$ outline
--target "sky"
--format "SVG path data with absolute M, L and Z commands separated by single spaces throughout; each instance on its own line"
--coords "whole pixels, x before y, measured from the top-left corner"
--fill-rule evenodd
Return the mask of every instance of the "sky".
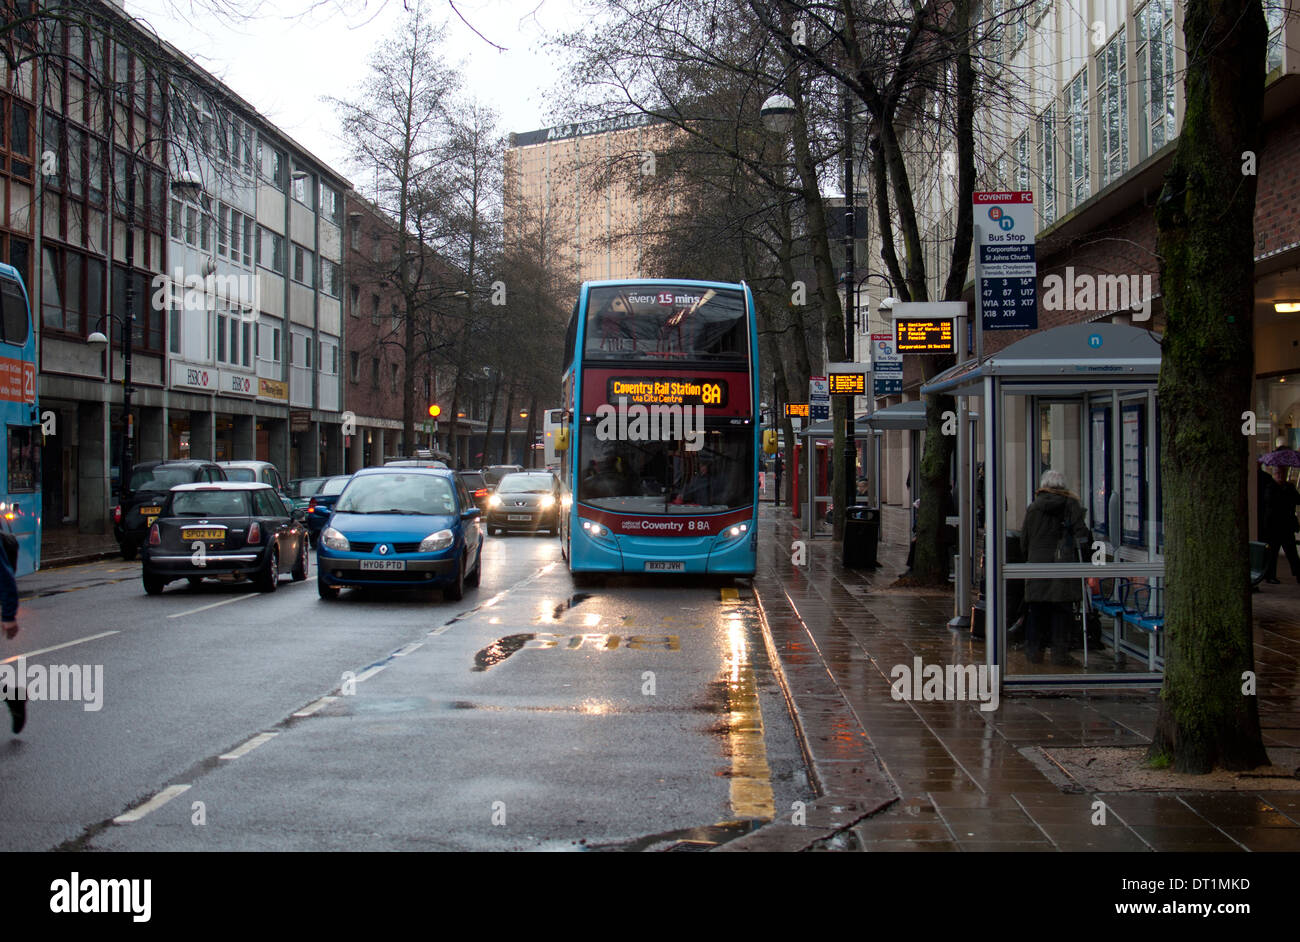
M 320 97 L 352 98 L 366 74 L 371 51 L 396 30 L 404 16 L 402 0 L 282 0 L 261 5 L 269 11 L 243 22 L 212 15 L 213 0 L 126 0 L 126 10 L 212 73 L 310 152 L 359 186 L 358 169 L 349 164 L 335 113 Z M 449 62 L 463 61 L 466 85 L 499 114 L 501 133 L 529 131 L 562 122 L 564 116 L 547 104 L 547 94 L 561 81 L 555 57 L 541 49 L 544 36 L 574 27 L 582 20 L 572 0 L 456 0 L 456 8 L 486 39 L 507 50 L 501 53 L 462 22 L 445 0 L 426 0 L 435 16 L 448 18 L 448 40 L 444 53 Z

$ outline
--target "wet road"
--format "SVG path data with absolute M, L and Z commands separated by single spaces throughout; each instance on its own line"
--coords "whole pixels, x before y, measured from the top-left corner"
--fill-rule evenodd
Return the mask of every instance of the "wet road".
M 783 697 L 769 672 L 755 605 L 749 587 L 628 579 L 575 591 L 554 539 L 514 536 L 486 541 L 482 586 L 455 604 L 424 594 L 345 594 L 337 603 L 319 600 L 313 583 L 284 582 L 273 596 L 211 584 L 197 590 L 176 582 L 158 599 L 143 595 L 137 564 L 103 563 L 41 573 L 22 580 L 21 636 L 0 650 L 6 658 L 27 652 L 30 663 L 103 665 L 102 709 L 87 712 L 79 702 L 36 702 L 26 732 L 0 743 L 0 848 L 43 850 L 57 847 L 114 850 L 491 849 L 679 849 L 724 840 L 811 798 Z

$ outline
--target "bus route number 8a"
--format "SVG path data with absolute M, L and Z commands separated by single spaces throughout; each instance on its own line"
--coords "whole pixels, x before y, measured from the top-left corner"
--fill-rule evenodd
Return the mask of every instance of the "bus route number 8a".
M 702 403 L 706 405 L 716 405 L 721 403 L 721 389 L 720 385 L 711 383 L 704 383 L 702 389 Z

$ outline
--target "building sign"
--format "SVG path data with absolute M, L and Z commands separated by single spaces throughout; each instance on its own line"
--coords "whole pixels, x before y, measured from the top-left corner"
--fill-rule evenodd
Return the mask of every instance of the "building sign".
M 202 392 L 216 392 L 219 384 L 219 371 L 211 367 L 197 366 L 178 361 L 172 361 L 171 366 L 172 370 L 171 381 L 171 386 Z
M 976 241 L 976 299 L 983 329 L 1036 329 L 1038 325 L 1035 242 L 1035 221 L 1032 191 L 978 191 L 973 194 Z
M 307 431 L 310 425 L 311 414 L 309 410 L 290 410 L 290 428 L 291 432 L 303 432 Z
M 956 348 L 953 319 L 948 318 L 924 318 L 922 319 L 899 319 L 895 321 L 895 348 L 899 354 L 956 354 Z
M 809 386 L 810 420 L 814 422 L 829 420 L 830 416 L 830 404 L 828 383 L 825 376 L 815 376 L 810 378 Z
M 288 384 L 282 381 L 259 378 L 258 383 L 258 393 L 259 397 L 283 402 L 288 400 Z
M 874 394 L 878 396 L 901 394 L 902 388 L 903 358 L 901 354 L 897 351 L 893 334 L 876 333 L 871 335 L 871 352 L 873 376 Z
M 608 402 L 616 405 L 620 399 L 626 398 L 629 403 L 645 405 L 725 406 L 728 398 L 728 383 L 717 378 L 610 377 L 607 384 Z
M 666 123 L 665 119 L 643 113 L 639 113 L 552 127 L 528 132 L 518 133 L 511 136 L 511 146 L 520 147 L 553 141 L 562 140 L 602 133 L 620 131 Z
M 226 370 L 220 370 L 220 391 L 227 394 L 243 396 L 256 396 L 256 378 L 252 375 L 234 372 Z
M 784 407 L 784 413 L 786 417 L 808 419 L 810 414 L 808 403 L 787 403 Z
M 36 364 L 12 358 L 0 358 L 0 401 L 36 403 Z

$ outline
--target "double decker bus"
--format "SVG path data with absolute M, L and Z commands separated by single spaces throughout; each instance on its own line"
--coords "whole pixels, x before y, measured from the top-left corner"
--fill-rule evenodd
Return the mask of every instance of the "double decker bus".
M 563 393 L 566 425 L 559 434 L 560 473 L 568 504 L 561 516 L 561 549 L 572 573 L 691 573 L 754 574 L 757 548 L 758 370 L 754 299 L 747 284 L 658 279 L 583 283 L 567 330 Z
M 38 569 L 40 564 L 42 503 L 40 461 L 42 438 L 37 398 L 36 341 L 31 318 L 29 299 L 19 272 L 11 266 L 0 263 L 0 415 L 5 431 L 5 448 L 0 454 L 0 526 L 18 539 L 19 549 L 17 576 L 25 575 Z

